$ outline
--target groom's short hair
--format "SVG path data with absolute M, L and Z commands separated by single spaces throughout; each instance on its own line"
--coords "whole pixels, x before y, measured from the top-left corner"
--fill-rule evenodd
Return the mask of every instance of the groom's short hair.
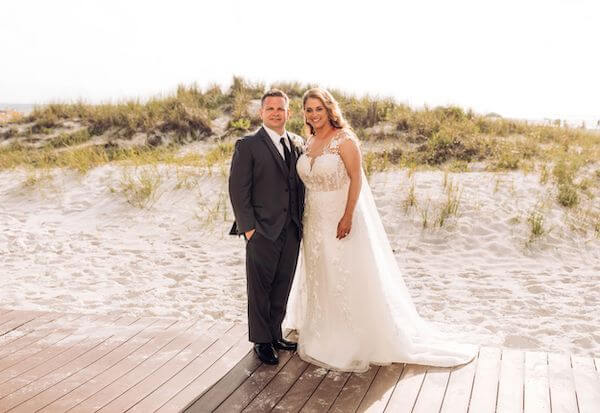
M 289 105 L 289 98 L 282 90 L 276 89 L 270 89 L 262 96 L 261 101 L 261 106 L 265 105 L 264 104 L 265 99 L 269 97 L 279 97 L 283 98 L 285 102 L 285 106 L 288 107 Z

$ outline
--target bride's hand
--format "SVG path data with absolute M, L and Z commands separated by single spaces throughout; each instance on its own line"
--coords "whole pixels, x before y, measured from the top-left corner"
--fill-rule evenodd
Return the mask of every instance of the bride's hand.
M 341 240 L 342 239 L 346 237 L 350 232 L 352 224 L 352 218 L 350 217 L 343 216 L 341 220 L 339 222 L 337 226 L 337 233 L 336 238 Z

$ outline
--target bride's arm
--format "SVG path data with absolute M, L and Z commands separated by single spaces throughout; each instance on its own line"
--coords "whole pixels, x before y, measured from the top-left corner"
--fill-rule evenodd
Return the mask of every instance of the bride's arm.
M 350 179 L 350 183 L 348 193 L 345 211 L 343 216 L 338 224 L 336 238 L 341 239 L 348 235 L 351 229 L 353 215 L 361 188 L 361 155 L 357 144 L 351 139 L 345 139 L 339 146 L 339 153 Z

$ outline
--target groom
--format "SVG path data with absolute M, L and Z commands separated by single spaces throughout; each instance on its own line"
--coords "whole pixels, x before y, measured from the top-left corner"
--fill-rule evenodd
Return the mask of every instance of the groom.
M 249 340 L 254 343 L 254 350 L 262 362 L 269 364 L 278 364 L 277 350 L 296 350 L 297 344 L 283 339 L 281 326 L 284 316 L 298 257 L 302 228 L 301 220 L 304 202 L 304 187 L 296 172 L 296 161 L 300 153 L 301 138 L 284 130 L 289 116 L 289 99 L 284 92 L 275 89 L 269 91 L 262 96 L 260 115 L 264 125 L 254 134 L 246 136 L 236 142 L 229 178 L 229 192 L 235 218 L 231 234 L 244 235 L 246 241 L 246 260 Z

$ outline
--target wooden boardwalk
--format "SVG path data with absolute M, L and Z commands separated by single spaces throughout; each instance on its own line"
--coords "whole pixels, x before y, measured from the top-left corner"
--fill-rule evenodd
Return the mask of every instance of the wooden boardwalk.
M 476 360 L 467 365 L 451 369 L 399 364 L 383 367 L 373 367 L 364 374 L 337 373 L 308 364 L 289 352 L 281 352 L 279 366 L 262 365 L 252 353 L 245 325 L 221 323 L 209 324 L 193 320 L 95 316 L 0 309 L 0 412 L 213 412 L 401 412 L 484 413 L 493 412 L 558 413 L 565 412 L 600 413 L 600 360 L 560 354 L 482 347 Z
M 248 352 L 251 347 L 247 340 L 247 329 L 245 325 L 228 323 L 209 324 L 193 320 L 98 316 L 6 310 L 0 308 L 0 412 L 145 412 L 180 412 L 237 364 Z

